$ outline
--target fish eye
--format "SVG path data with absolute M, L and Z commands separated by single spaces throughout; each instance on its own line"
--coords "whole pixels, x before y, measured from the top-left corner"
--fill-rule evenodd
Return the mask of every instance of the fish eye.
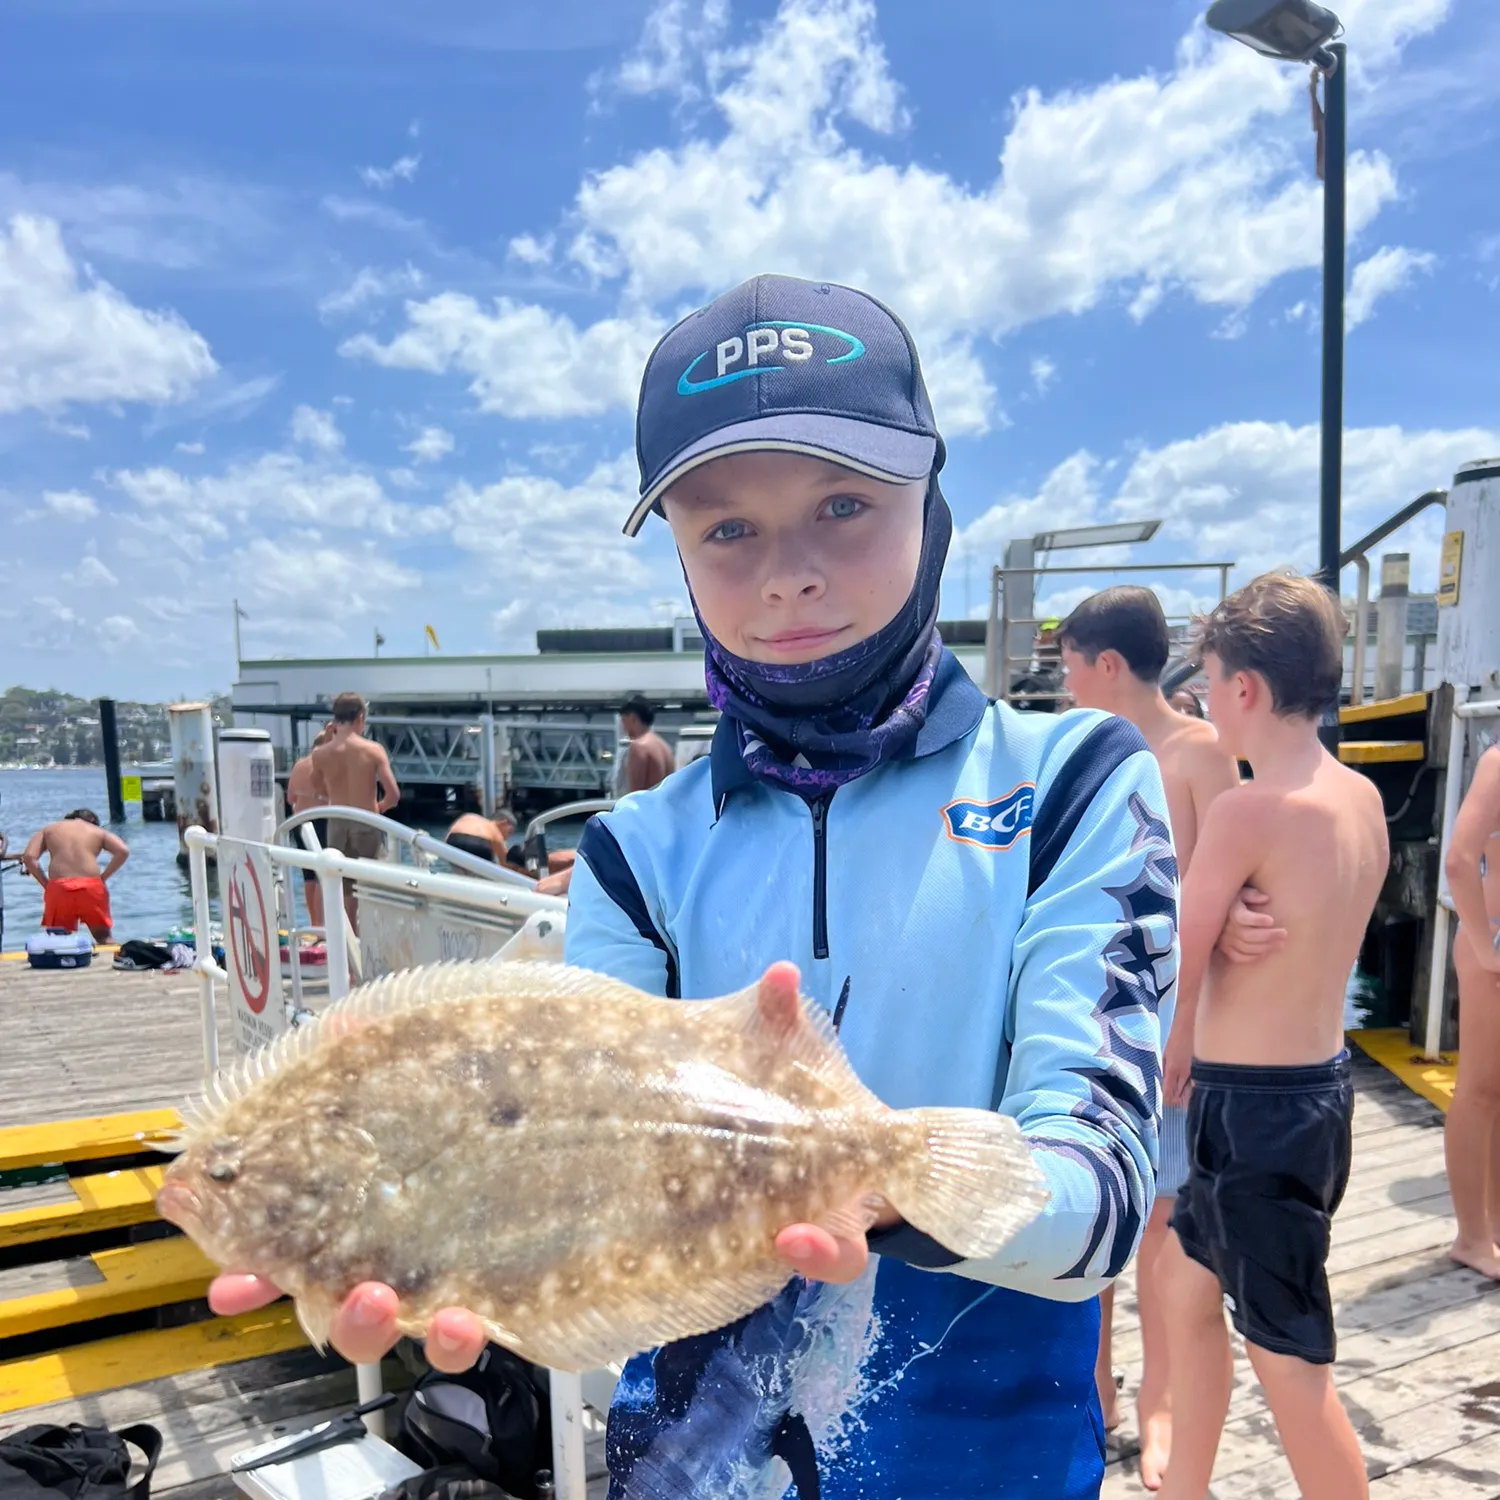
M 207 1175 L 214 1181 L 221 1183 L 229 1183 L 235 1181 L 238 1175 L 237 1170 L 232 1164 L 225 1162 L 218 1162 L 209 1168 Z

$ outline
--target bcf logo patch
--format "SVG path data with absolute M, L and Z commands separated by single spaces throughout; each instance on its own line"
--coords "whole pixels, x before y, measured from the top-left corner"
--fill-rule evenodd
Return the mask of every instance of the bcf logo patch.
M 1002 851 L 1010 849 L 1024 835 L 1029 833 L 1032 825 L 1035 791 L 1034 783 L 1023 783 L 1001 798 L 989 802 L 961 799 L 948 804 L 942 811 L 947 835 L 951 840 L 990 850 Z

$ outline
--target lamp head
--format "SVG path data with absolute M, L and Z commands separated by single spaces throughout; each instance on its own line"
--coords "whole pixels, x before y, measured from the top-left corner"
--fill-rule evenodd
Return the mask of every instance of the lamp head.
M 1326 67 L 1331 61 L 1325 46 L 1342 32 L 1342 24 L 1336 14 L 1310 0 L 1214 0 L 1205 17 L 1210 28 L 1233 37 L 1265 55 L 1287 61 L 1314 61 Z

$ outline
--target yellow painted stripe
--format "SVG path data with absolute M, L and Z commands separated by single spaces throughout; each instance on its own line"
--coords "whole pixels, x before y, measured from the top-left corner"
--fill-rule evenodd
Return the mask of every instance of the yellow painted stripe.
M 103 1280 L 85 1285 L 60 1288 L 0 1302 L 0 1339 L 111 1315 L 201 1298 L 217 1270 L 191 1240 L 181 1236 L 95 1253 L 89 1259 Z
M 1430 696 L 1425 692 L 1414 692 L 1390 699 L 1339 708 L 1340 723 L 1359 723 L 1386 718 L 1426 712 Z
M 1420 1048 L 1413 1044 L 1405 1028 L 1354 1030 L 1348 1034 L 1350 1040 L 1375 1061 L 1392 1073 L 1411 1089 L 1446 1112 L 1451 1104 L 1456 1082 L 1458 1052 L 1444 1053 L 1439 1063 L 1425 1061 Z
M 288 1301 L 262 1310 L 225 1319 L 214 1319 L 174 1328 L 123 1335 L 59 1351 L 0 1364 L 0 1413 L 12 1412 L 170 1376 L 255 1359 L 304 1346 L 308 1342 Z
M 129 1155 L 152 1148 L 149 1138 L 181 1128 L 181 1117 L 175 1109 L 158 1109 L 115 1115 L 91 1117 L 41 1124 L 0 1128 L 0 1171 L 50 1164 L 62 1164 Z
M 1425 744 L 1421 741 L 1346 741 L 1339 745 L 1339 760 L 1346 764 L 1371 764 L 1405 762 L 1421 762 L 1425 755 Z
M 66 1186 L 72 1190 L 73 1200 L 0 1212 L 0 1249 L 53 1238 L 139 1224 L 157 1218 L 153 1199 L 162 1182 L 163 1168 L 151 1166 L 72 1179 Z M 0 1208 L 5 1204 L 6 1195 L 0 1192 Z
M 23 950 L 0 953 L 0 960 L 9 961 L 28 961 L 28 954 Z M 110 955 L 118 952 L 118 945 L 112 944 L 101 945 L 95 944 L 95 954 Z

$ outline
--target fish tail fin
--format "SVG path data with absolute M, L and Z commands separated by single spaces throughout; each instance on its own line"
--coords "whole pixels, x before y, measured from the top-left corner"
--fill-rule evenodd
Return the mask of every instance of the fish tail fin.
M 1049 1199 L 1044 1180 L 1013 1117 L 979 1109 L 927 1108 L 898 1111 L 897 1117 L 910 1143 L 911 1155 L 903 1152 L 902 1184 L 886 1188 L 885 1196 L 908 1223 L 966 1260 L 990 1257 L 1040 1213 Z

